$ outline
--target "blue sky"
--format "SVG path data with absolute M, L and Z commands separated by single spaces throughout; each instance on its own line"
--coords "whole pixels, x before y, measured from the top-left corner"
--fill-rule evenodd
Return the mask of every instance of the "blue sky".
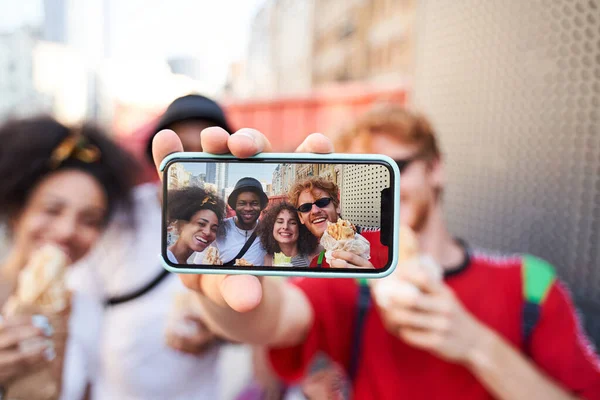
M 109 4 L 110 15 L 109 32 L 111 56 L 119 59 L 164 60 L 170 57 L 191 56 L 199 59 L 203 63 L 203 79 L 216 87 L 225 81 L 229 65 L 233 62 L 245 58 L 252 20 L 265 0 L 109 0 L 68 0 L 77 2 L 77 6 L 91 10 L 102 9 L 103 4 Z M 0 31 L 10 31 L 24 24 L 33 24 L 43 22 L 43 0 L 0 0 Z M 93 53 L 96 42 L 87 44 L 86 52 Z M 89 29 L 101 32 L 101 25 Z

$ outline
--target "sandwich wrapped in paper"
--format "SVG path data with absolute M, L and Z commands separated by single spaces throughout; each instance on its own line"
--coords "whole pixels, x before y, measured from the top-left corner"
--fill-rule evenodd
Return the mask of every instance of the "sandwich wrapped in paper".
M 286 256 L 283 252 L 279 252 L 274 254 L 273 259 L 273 266 L 289 267 L 293 267 L 292 261 L 292 257 L 290 257 Z
M 246 260 L 242 258 L 243 259 L 236 259 L 234 265 L 235 266 L 254 266 L 253 264 Z
M 206 251 L 205 258 L 204 256 L 203 264 L 208 265 L 223 265 L 223 263 L 220 257 L 220 255 L 219 250 L 215 247 L 209 247 Z
M 6 317 L 25 315 L 43 315 L 47 317 L 51 327 L 52 337 L 46 339 L 34 338 L 20 343 L 19 350 L 23 352 L 37 351 L 41 348 L 47 348 L 46 355 L 52 359 L 50 363 L 32 369 L 31 373 L 12 382 L 6 386 L 6 398 L 15 399 L 48 400 L 58 399 L 60 395 L 62 379 L 62 373 L 68 330 L 68 319 L 70 311 L 70 292 L 66 289 L 65 276 L 66 268 L 69 263 L 68 257 L 57 247 L 50 245 L 46 245 L 34 253 L 25 267 L 20 271 L 16 290 L 3 306 L 2 314 Z
M 423 270 L 435 281 L 442 281 L 443 273 L 441 266 L 434 261 L 432 257 L 420 253 L 416 235 L 408 226 L 400 226 L 400 244 L 398 265 L 393 273 L 386 277 L 378 280 L 374 280 L 371 284 L 373 295 L 380 306 L 385 307 L 390 304 L 392 297 L 398 297 L 411 298 L 419 295 L 419 289 L 411 283 L 401 279 L 399 275 L 402 271 L 410 268 Z
M 362 236 L 357 234 L 355 226 L 348 221 L 339 218 L 336 223 L 327 222 L 327 229 L 321 238 L 320 243 L 325 250 L 325 258 L 327 263 L 331 264 L 332 254 L 335 251 L 348 251 L 361 257 L 368 260 L 370 259 L 370 243 Z

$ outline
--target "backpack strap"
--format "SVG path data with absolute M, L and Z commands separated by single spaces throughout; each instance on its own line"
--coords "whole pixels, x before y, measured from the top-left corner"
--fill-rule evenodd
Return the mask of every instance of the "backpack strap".
M 522 332 L 524 343 L 528 348 L 532 333 L 539 320 L 541 312 L 541 308 L 547 296 L 549 291 L 556 279 L 556 273 L 554 267 L 547 262 L 531 255 L 524 255 L 523 260 L 522 270 L 524 305 L 522 316 Z
M 352 339 L 351 348 L 351 354 L 349 372 L 349 376 L 352 382 L 355 380 L 361 354 L 362 340 L 366 316 L 371 304 L 371 297 L 370 288 L 365 278 L 357 281 L 359 285 L 358 290 L 358 295 L 356 311 L 356 317 Z
M 247 240 L 236 256 L 235 256 L 229 261 L 223 264 L 223 266 L 233 266 L 236 260 L 242 258 L 254 242 L 257 236 L 257 233 L 258 229 L 255 229 L 251 235 Z
M 169 276 L 170 272 L 161 267 L 160 268 L 161 270 L 158 275 L 145 285 L 129 293 L 123 295 L 111 297 L 105 300 L 105 307 L 109 307 L 114 306 L 134 300 L 144 295 L 149 292 L 157 286 Z

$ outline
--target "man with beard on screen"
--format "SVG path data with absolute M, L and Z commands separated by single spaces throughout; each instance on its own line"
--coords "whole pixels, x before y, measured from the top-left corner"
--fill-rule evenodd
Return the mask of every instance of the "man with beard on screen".
M 215 241 L 223 265 L 234 265 L 236 261 L 242 259 L 255 266 L 259 266 L 263 264 L 266 252 L 257 236 L 257 228 L 259 224 L 259 216 L 268 204 L 268 198 L 258 180 L 246 176 L 238 181 L 233 191 L 228 198 L 227 203 L 235 212 L 236 216 L 223 220 L 225 234 Z M 194 259 L 194 264 L 202 264 L 204 259 L 204 252 L 196 255 Z

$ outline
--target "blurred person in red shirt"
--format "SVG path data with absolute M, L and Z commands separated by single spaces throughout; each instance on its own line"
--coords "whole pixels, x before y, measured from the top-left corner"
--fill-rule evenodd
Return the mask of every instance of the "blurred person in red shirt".
M 391 278 L 412 284 L 417 290 L 409 296 L 392 296 L 386 304 L 372 301 L 362 308 L 358 303 L 363 292 L 355 280 L 303 278 L 286 281 L 250 276 L 180 275 L 184 284 L 198 292 L 208 326 L 233 340 L 269 346 L 272 366 L 287 382 L 300 382 L 307 374 L 315 356 L 322 352 L 346 370 L 352 378 L 353 397 L 359 399 L 434 398 L 504 399 L 521 398 L 600 398 L 600 362 L 582 328 L 568 291 L 553 275 L 551 266 L 539 259 L 528 256 L 495 257 L 469 248 L 467 243 L 452 236 L 445 226 L 441 199 L 445 182 L 444 168 L 435 133 L 426 118 L 399 107 L 388 105 L 377 107 L 356 122 L 346 135 L 342 151 L 383 153 L 395 159 L 401 171 L 401 200 L 400 223 L 416 233 L 420 252 L 429 255 L 443 268 L 443 280 L 435 280 L 422 269 L 399 267 Z M 268 140 L 257 131 L 244 129 L 224 140 L 222 130 L 210 128 L 203 132 L 205 151 L 219 153 L 227 149 L 240 158 L 271 150 Z M 153 143 L 156 166 L 170 152 L 181 151 L 181 144 L 171 132 L 160 132 Z M 297 151 L 327 153 L 334 151 L 331 142 L 320 134 L 309 135 Z M 355 340 L 358 308 L 364 310 L 358 344 Z M 533 289 L 522 277 L 532 270 L 536 283 Z M 383 279 L 371 283 L 374 292 Z

